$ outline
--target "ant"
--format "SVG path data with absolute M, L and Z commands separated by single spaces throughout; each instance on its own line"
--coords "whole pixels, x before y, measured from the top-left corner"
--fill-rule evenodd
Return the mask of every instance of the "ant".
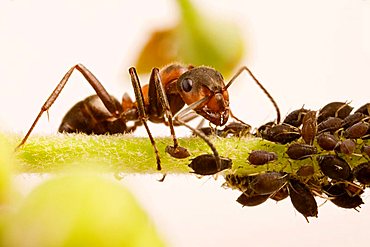
M 192 130 L 208 144 L 214 153 L 217 164 L 221 167 L 221 160 L 214 146 L 206 136 L 185 123 L 197 117 L 195 112 L 217 126 L 226 125 L 229 115 L 241 122 L 232 113 L 229 106 L 229 95 L 227 89 L 243 71 L 247 71 L 257 84 L 264 92 L 273 104 L 277 113 L 277 122 L 280 122 L 280 111 L 274 99 L 246 66 L 241 67 L 226 85 L 220 72 L 210 67 L 204 66 L 186 66 L 176 63 L 168 65 L 161 69 L 153 68 L 150 76 L 149 83 L 141 87 L 135 67 L 128 68 L 134 90 L 136 102 L 132 101 L 126 92 L 121 103 L 108 93 L 96 77 L 83 64 L 77 64 L 69 69 L 44 104 L 30 128 L 17 149 L 24 145 L 43 113 L 48 110 L 58 97 L 74 70 L 78 70 L 95 90 L 96 94 L 89 97 L 73 106 L 63 119 L 58 132 L 81 132 L 89 134 L 118 133 L 124 133 L 133 132 L 139 125 L 144 125 L 155 152 L 157 164 L 157 170 L 161 170 L 160 156 L 153 137 L 147 124 L 148 120 L 155 123 L 163 123 L 170 127 L 173 146 L 167 146 L 166 151 L 175 158 L 185 158 L 190 155 L 187 150 L 179 145 L 174 130 L 174 125 L 183 125 Z M 131 127 L 127 124 L 132 121 Z

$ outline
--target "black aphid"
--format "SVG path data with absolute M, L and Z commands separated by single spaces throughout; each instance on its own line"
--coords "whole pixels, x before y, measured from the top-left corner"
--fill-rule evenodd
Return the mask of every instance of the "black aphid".
M 349 115 L 353 108 L 354 107 L 349 106 L 348 103 L 342 102 L 332 102 L 326 105 L 319 111 L 318 120 L 319 123 L 325 120 L 329 117 L 337 117 L 343 119 Z
M 366 145 L 364 145 L 361 150 L 363 154 L 366 154 L 369 158 L 370 156 L 370 146 Z
M 289 157 L 290 158 L 294 160 L 298 160 L 307 158 L 311 156 L 312 155 L 317 153 L 317 151 L 316 147 L 307 144 L 295 143 L 289 146 L 286 152 Z
M 342 127 L 345 129 L 361 121 L 362 120 L 367 117 L 366 115 L 360 112 L 356 112 L 354 113 L 349 115 L 343 120 Z
M 191 163 L 188 166 L 192 168 L 196 174 L 203 175 L 212 175 L 226 169 L 230 169 L 232 166 L 232 160 L 228 158 L 222 157 L 220 157 L 221 161 L 221 167 L 218 167 L 216 161 L 213 154 L 204 154 L 200 155 L 193 159 L 191 159 Z
M 364 185 L 370 185 L 370 162 L 365 162 L 360 164 L 354 168 L 353 173 L 354 177 L 358 180 L 357 181 Z
M 318 213 L 318 209 L 317 204 L 313 195 L 309 188 L 306 185 L 299 181 L 292 178 L 289 182 L 289 193 L 291 200 L 292 203 L 296 210 L 302 214 L 306 219 L 308 223 L 308 221 L 307 217 L 317 217 Z
M 262 150 L 254 150 L 249 154 L 248 161 L 253 165 L 263 165 L 268 163 L 277 159 L 277 154 L 273 152 L 270 152 Z
M 247 124 L 239 122 L 231 122 L 224 127 L 222 131 L 222 136 L 225 137 L 228 135 L 230 135 L 238 137 L 245 136 L 249 134 L 250 134 L 251 126 Z
M 317 157 L 318 163 L 322 172 L 327 176 L 330 178 L 338 180 L 346 180 L 350 178 L 351 176 L 351 169 L 347 162 L 343 159 L 335 155 L 324 155 Z
M 305 114 L 308 110 L 303 108 L 299 108 L 301 109 L 295 110 L 293 111 L 286 116 L 283 122 L 285 124 L 292 125 L 290 126 L 298 127 L 302 124 L 303 118 Z
M 317 129 L 318 127 L 318 132 L 320 133 L 324 132 L 328 132 L 333 133 L 338 130 L 342 127 L 343 121 L 341 118 L 333 117 L 329 117 L 318 124 Z
M 272 194 L 270 197 L 272 199 L 276 201 L 280 201 L 288 197 L 289 195 L 288 190 L 288 186 L 284 185 L 286 186 L 284 186 L 280 189 Z
M 277 191 L 284 186 L 287 182 L 289 178 L 288 174 L 281 172 L 267 172 L 265 173 L 264 173 L 248 177 L 250 178 L 249 187 L 254 193 L 263 195 L 267 194 L 271 194 Z
M 314 175 L 315 171 L 314 166 L 312 165 L 304 165 L 302 166 L 298 169 L 296 174 L 301 177 L 308 177 Z
M 370 103 L 367 103 L 365 104 L 355 111 L 356 113 L 359 112 L 364 114 L 368 116 L 370 116 Z
M 300 130 L 296 127 L 284 124 L 278 124 L 280 125 L 275 125 L 271 127 L 272 126 L 265 125 L 261 132 L 261 136 L 265 139 L 274 142 L 284 144 L 289 143 L 300 138 L 301 137 Z
M 347 138 L 355 139 L 359 138 L 362 138 L 368 131 L 370 126 L 369 123 L 365 122 L 359 122 L 351 126 L 345 130 L 344 135 Z
M 344 184 L 331 184 L 323 186 L 323 189 L 330 198 L 330 201 L 339 207 L 344 208 L 351 209 L 355 209 L 360 206 L 363 202 L 363 201 L 359 195 L 350 196 L 347 192 L 344 186 Z
M 269 197 L 270 196 L 269 194 L 263 195 L 255 194 L 251 195 L 244 193 L 242 193 L 237 199 L 236 201 L 242 205 L 245 206 L 256 206 L 261 204 L 266 201 Z
M 338 142 L 337 138 L 333 135 L 327 132 L 325 132 L 320 134 L 319 134 L 316 139 L 319 146 L 323 149 L 329 151 L 333 150 L 337 147 L 338 143 Z
M 305 142 L 307 144 L 312 145 L 314 141 L 317 131 L 317 126 L 316 111 L 307 111 L 303 118 L 301 133 L 302 138 Z
M 347 155 L 351 155 L 355 150 L 356 146 L 356 143 L 351 139 L 346 139 L 341 142 L 340 141 L 339 148 L 338 148 L 340 152 Z

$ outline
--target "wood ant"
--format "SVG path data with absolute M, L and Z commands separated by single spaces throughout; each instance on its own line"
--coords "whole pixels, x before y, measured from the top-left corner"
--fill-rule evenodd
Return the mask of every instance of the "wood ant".
M 155 123 L 163 123 L 170 127 L 173 146 L 167 146 L 166 151 L 175 158 L 185 158 L 190 155 L 186 149 L 179 146 L 174 129 L 174 125 L 184 125 L 189 128 L 186 123 L 197 116 L 194 112 L 206 119 L 217 126 L 225 125 L 230 115 L 238 120 L 232 113 L 229 106 L 229 95 L 227 89 L 243 71 L 247 72 L 264 92 L 273 104 L 277 113 L 277 122 L 280 122 L 280 110 L 272 97 L 246 66 L 241 67 L 225 86 L 223 75 L 214 69 L 204 66 L 186 66 L 175 63 L 161 69 L 153 68 L 150 76 L 149 83 L 141 87 L 135 67 L 130 67 L 129 72 L 135 95 L 135 102 L 125 93 L 121 103 L 108 93 L 96 77 L 83 64 L 78 64 L 70 68 L 48 98 L 25 136 L 17 148 L 23 146 L 43 113 L 48 110 L 58 97 L 74 70 L 78 70 L 95 90 L 96 95 L 91 96 L 73 106 L 65 116 L 59 128 L 59 132 L 81 132 L 89 134 L 94 133 L 98 134 L 105 133 L 126 133 L 134 131 L 139 125 L 144 125 L 155 152 L 157 164 L 157 170 L 161 170 L 160 156 L 153 137 L 147 124 L 148 120 Z M 216 150 L 207 137 L 196 131 L 198 135 L 204 139 L 213 151 L 217 164 L 221 167 L 221 160 Z M 187 107 L 180 112 L 186 103 Z

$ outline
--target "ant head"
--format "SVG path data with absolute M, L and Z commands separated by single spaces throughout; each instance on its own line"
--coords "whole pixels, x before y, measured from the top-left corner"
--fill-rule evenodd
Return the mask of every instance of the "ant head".
M 219 72 L 211 68 L 202 66 L 194 68 L 182 74 L 177 81 L 177 88 L 180 95 L 186 104 L 188 105 L 208 97 L 208 100 L 196 107 L 194 111 L 216 125 L 221 126 L 227 122 L 229 114 L 229 98 L 227 90 L 225 86 L 223 77 Z

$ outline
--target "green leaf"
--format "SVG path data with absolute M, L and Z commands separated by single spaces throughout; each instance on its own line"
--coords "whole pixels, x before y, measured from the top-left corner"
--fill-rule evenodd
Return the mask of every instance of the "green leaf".
M 10 216 L 3 226 L 2 246 L 97 246 L 102 247 L 107 246 L 164 246 L 163 242 L 156 232 L 153 224 L 130 192 L 117 182 L 110 180 L 91 172 L 82 171 L 56 177 L 45 182 L 34 190 L 24 201 L 16 212 Z

